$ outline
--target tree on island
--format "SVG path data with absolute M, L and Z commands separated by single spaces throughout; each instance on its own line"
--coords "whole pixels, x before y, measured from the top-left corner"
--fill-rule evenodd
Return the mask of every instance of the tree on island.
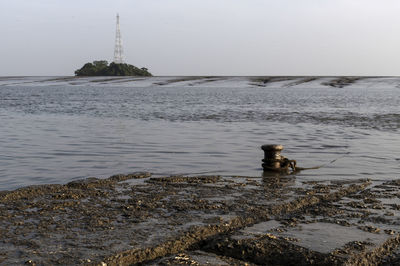
M 128 64 L 123 63 L 121 64 L 117 64 L 113 62 L 109 64 L 104 60 L 100 60 L 98 61 L 93 61 L 93 63 L 87 63 L 81 68 L 75 71 L 75 76 L 152 76 L 152 75 L 147 68 L 139 68 L 135 66 Z

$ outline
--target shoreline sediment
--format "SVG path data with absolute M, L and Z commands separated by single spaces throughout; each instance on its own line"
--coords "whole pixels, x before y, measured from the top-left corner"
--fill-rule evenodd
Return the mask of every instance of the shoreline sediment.
M 147 172 L 128 175 L 116 175 L 106 179 L 90 178 L 61 185 L 38 185 L 0 193 L 0 264 L 10 265 L 17 264 L 46 265 L 50 264 L 117 265 L 147 264 L 152 265 L 190 264 L 237 265 L 268 264 L 352 265 L 381 264 L 399 261 L 400 225 L 397 218 L 400 213 L 400 180 L 373 182 L 366 180 L 338 181 L 313 181 L 303 182 L 292 176 L 273 176 L 262 178 L 249 177 L 193 176 L 152 177 Z

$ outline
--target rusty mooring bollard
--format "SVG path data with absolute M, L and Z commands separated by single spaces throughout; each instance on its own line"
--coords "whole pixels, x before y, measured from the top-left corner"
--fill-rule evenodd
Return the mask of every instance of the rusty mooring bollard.
M 262 166 L 265 172 L 266 171 L 274 171 L 274 170 L 278 171 L 281 169 L 281 165 L 282 157 L 280 153 L 283 149 L 283 145 L 268 144 L 266 145 L 262 145 L 261 148 L 264 152 L 264 157 Z
M 300 171 L 298 170 L 303 169 L 305 168 L 299 168 L 295 165 L 297 164 L 295 160 L 290 160 L 281 155 L 280 153 L 283 149 L 283 145 L 268 144 L 266 145 L 261 146 L 261 149 L 264 150 L 264 157 L 262 166 L 264 171 L 264 172 L 269 171 L 271 171 L 283 173 L 290 173 L 290 168 L 292 172 Z

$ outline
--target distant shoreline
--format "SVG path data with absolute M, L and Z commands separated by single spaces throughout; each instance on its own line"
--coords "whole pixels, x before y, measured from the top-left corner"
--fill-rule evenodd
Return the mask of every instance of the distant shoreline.
M 319 82 L 320 85 L 338 88 L 342 88 L 369 79 L 396 79 L 400 77 L 382 76 L 383 77 L 368 76 L 208 76 L 203 76 L 46 76 L 8 76 L 0 77 L 0 85 L 13 85 L 11 84 L 1 84 L 2 80 L 4 82 L 22 79 L 34 79 L 31 81 L 24 81 L 20 83 L 16 82 L 15 84 L 44 83 L 49 82 L 67 82 L 71 81 L 70 85 L 77 85 L 79 84 L 72 81 L 88 81 L 88 83 L 105 83 L 109 82 L 114 84 L 132 82 L 143 80 L 154 80 L 153 85 L 161 86 L 184 82 L 187 82 L 189 86 L 205 84 L 211 84 L 215 82 L 232 80 L 238 78 L 246 80 L 253 86 L 264 87 L 271 84 L 285 83 L 284 87 L 291 87 L 299 85 L 305 85 L 314 82 Z M 79 85 L 83 85 L 81 82 Z
M 254 78 L 261 77 L 259 78 L 268 77 L 276 77 L 283 78 L 281 77 L 294 78 L 305 78 L 309 77 L 324 78 L 339 78 L 343 77 L 356 78 L 395 78 L 400 77 L 400 75 L 396 76 L 397 75 L 386 75 L 382 76 L 366 75 L 165 75 L 141 76 L 85 76 L 63 75 L 3 75 L 5 76 L 0 76 L 0 78 L 14 78 L 37 77 L 55 77 L 53 78 L 60 77 L 80 78 L 97 77 L 140 77 L 153 78 L 184 77 L 200 77 L 204 78 L 209 77 L 227 77 L 225 78 L 234 77 L 247 77 Z

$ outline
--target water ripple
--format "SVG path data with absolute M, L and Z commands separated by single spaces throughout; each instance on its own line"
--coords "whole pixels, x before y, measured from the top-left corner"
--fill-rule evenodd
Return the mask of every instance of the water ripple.
M 30 184 L 51 183 L 64 183 L 82 177 L 92 176 L 105 177 L 118 173 L 138 171 L 172 174 L 208 172 L 206 173 L 261 176 L 260 166 L 263 155 L 259 145 L 267 143 L 282 143 L 285 147 L 284 153 L 287 157 L 297 159 L 299 165 L 306 167 L 326 165 L 319 169 L 300 173 L 296 178 L 309 179 L 328 179 L 369 177 L 384 179 L 398 178 L 400 156 L 398 131 L 400 124 L 400 91 L 397 87 L 374 81 L 359 81 L 356 86 L 344 89 L 321 85 L 322 79 L 313 83 L 296 83 L 291 80 L 279 87 L 269 83 L 255 85 L 243 78 L 236 78 L 231 82 L 220 79 L 213 81 L 219 86 L 207 87 L 210 83 L 199 80 L 186 86 L 184 81 L 173 84 L 160 80 L 164 85 L 153 85 L 159 81 L 134 80 L 124 83 L 88 84 L 91 79 L 81 80 L 81 85 L 69 85 L 53 80 L 50 85 L 28 78 L 20 78 L 0 87 L 0 189 L 8 189 Z M 135 82 L 148 82 L 146 86 L 131 86 Z

